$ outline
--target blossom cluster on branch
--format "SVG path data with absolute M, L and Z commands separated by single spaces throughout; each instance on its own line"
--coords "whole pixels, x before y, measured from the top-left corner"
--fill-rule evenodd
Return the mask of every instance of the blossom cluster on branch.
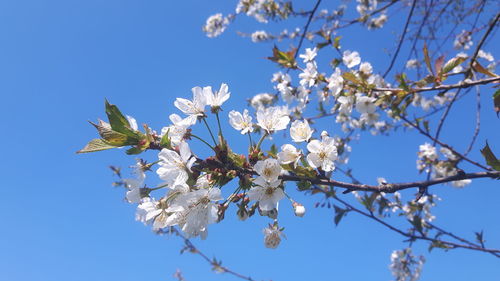
M 469 156 L 479 132 L 479 121 L 468 149 L 462 152 L 440 139 L 442 126 L 455 102 L 480 85 L 488 87 L 500 82 L 494 56 L 483 49 L 485 40 L 498 25 L 500 13 L 479 29 L 485 33 L 474 46 L 471 32 L 465 30 L 456 35 L 453 47 L 460 50 L 447 58 L 436 49 L 434 55 L 424 41 L 420 52 L 415 50 L 420 34 L 411 35 L 415 43 L 403 71 L 394 74 L 394 79 L 386 78 L 391 71 L 415 9 L 427 8 L 416 1 L 398 1 L 356 0 L 357 19 L 345 20 L 347 6 L 343 5 L 332 11 L 318 9 L 322 0 L 317 0 L 312 10 L 295 10 L 291 1 L 259 0 L 240 0 L 234 13 L 225 17 L 219 13 L 209 17 L 203 29 L 209 38 L 221 35 L 238 16 L 245 15 L 263 23 L 296 17 L 308 19 L 304 27 L 275 34 L 260 29 L 249 35 L 253 42 L 299 40 L 298 45 L 285 50 L 275 45 L 267 58 L 282 69 L 271 76 L 275 93 L 260 93 L 248 99 L 250 108 L 229 109 L 226 116 L 221 114 L 224 104 L 231 96 L 228 85 L 223 84 L 215 91 L 209 86 L 192 88 L 192 99 L 178 97 L 173 104 L 184 116 L 171 112 L 170 122 L 158 132 L 146 125 L 140 131 L 134 118 L 122 114 L 118 107 L 106 102 L 106 113 L 110 122 L 100 121 L 95 126 L 101 138 L 92 140 L 79 153 L 90 152 L 128 146 L 127 154 L 139 154 L 146 150 L 158 150 L 158 158 L 149 163 L 139 158 L 133 167 L 135 177 L 121 179 L 115 184 L 125 186 L 127 202 L 138 204 L 136 219 L 151 226 L 157 233 L 178 226 L 187 239 L 193 237 L 207 238 L 209 224 L 221 222 L 232 206 L 238 218 L 244 221 L 257 213 L 270 218 L 272 222 L 263 230 L 265 247 L 277 248 L 285 231 L 279 224 L 279 204 L 284 200 L 290 201 L 291 210 L 298 217 L 303 217 L 307 209 L 287 192 L 296 185 L 296 189 L 306 194 L 323 194 L 324 205 L 334 207 L 336 225 L 350 212 L 358 213 L 406 237 L 410 247 L 392 253 L 390 267 L 397 280 L 415 280 L 419 278 L 425 258 L 413 255 L 410 245 L 417 240 L 427 241 L 430 248 L 452 249 L 459 248 L 485 252 L 500 258 L 500 250 L 485 247 L 482 231 L 473 242 L 436 226 L 431 209 L 440 199 L 429 192 L 429 187 L 441 184 L 463 187 L 472 183 L 472 179 L 488 178 L 495 180 L 500 179 L 500 163 L 487 143 L 481 150 L 486 164 Z M 374 135 L 394 133 L 398 128 L 411 128 L 425 138 L 417 149 L 417 172 L 427 174 L 426 180 L 392 184 L 381 177 L 376 185 L 363 184 L 354 177 L 348 165 L 353 140 L 359 141 L 364 130 Z M 388 20 L 388 9 L 398 2 L 410 11 L 394 58 L 386 71 L 378 70 L 357 51 L 343 48 L 339 31 L 359 22 L 368 29 L 382 28 Z M 232 151 L 233 140 L 226 139 L 221 122 L 226 122 L 248 140 L 248 151 Z M 213 153 L 203 160 L 191 149 L 193 141 L 198 141 Z M 337 125 L 338 130 L 324 130 L 316 127 L 316 121 L 328 117 Z M 282 131 L 288 137 L 281 146 L 270 145 L 270 150 L 262 149 Z M 396 228 L 385 219 L 392 215 L 404 220 L 409 228 Z M 193 133 L 192 126 L 205 126 L 211 138 L 205 139 Z M 162 183 L 154 185 L 146 183 L 147 171 L 155 171 Z M 414 188 L 417 194 L 405 202 L 398 191 Z M 500 91 L 493 95 L 495 111 L 500 112 Z M 344 173 L 352 182 L 338 181 L 337 173 Z M 352 196 L 359 202 L 359 206 L 352 205 L 344 196 Z M 333 57 L 324 57 L 320 52 L 327 49 L 333 50 Z M 437 121 L 430 118 L 441 110 L 443 116 Z M 316 115 L 308 115 L 315 105 L 317 110 Z M 317 30 L 311 31 L 311 23 L 317 23 Z M 414 69 L 419 71 L 414 75 L 405 74 Z M 325 68 L 320 60 L 331 61 Z M 301 49 L 306 39 L 310 45 Z

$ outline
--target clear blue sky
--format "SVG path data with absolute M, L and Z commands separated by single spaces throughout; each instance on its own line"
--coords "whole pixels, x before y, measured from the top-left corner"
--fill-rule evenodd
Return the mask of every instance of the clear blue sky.
M 256 93 L 273 90 L 269 80 L 276 67 L 262 58 L 270 55 L 271 44 L 255 44 L 234 34 L 238 30 L 248 32 L 266 27 L 245 19 L 239 21 L 219 39 L 208 39 L 200 30 L 209 14 L 233 11 L 235 4 L 222 1 L 47 0 L 43 1 L 23 0 L 0 1 L 0 115 L 4 125 L 0 141 L 3 158 L 0 194 L 0 281 L 174 280 L 172 274 L 180 268 L 187 280 L 235 280 L 231 276 L 212 273 L 208 265 L 196 256 L 180 255 L 181 241 L 175 237 L 157 236 L 140 223 L 134 221 L 135 207 L 125 202 L 123 190 L 110 186 L 114 178 L 107 167 L 111 164 L 125 168 L 134 162 L 120 150 L 84 155 L 74 153 L 97 134 L 86 121 L 105 117 L 103 105 L 105 98 L 118 105 L 126 113 L 158 130 L 168 123 L 168 115 L 175 112 L 173 102 L 176 97 L 191 98 L 191 87 L 211 85 L 217 88 L 223 82 L 228 83 L 232 95 L 224 111 L 245 109 L 245 99 Z M 275 251 L 264 248 L 261 231 L 270 220 L 256 216 L 242 224 L 234 218 L 234 210 L 227 212 L 225 222 L 211 226 L 207 241 L 194 240 L 195 244 L 210 256 L 215 256 L 232 269 L 260 280 L 390 280 L 389 257 L 392 250 L 404 248 L 403 238 L 364 218 L 351 214 L 337 228 L 333 225 L 333 210 L 312 207 L 320 196 L 306 196 L 290 191 L 308 210 L 305 218 L 295 218 L 287 201 L 281 205 L 280 220 L 288 237 Z M 445 185 L 433 188 L 444 199 L 436 209 L 437 223 L 473 240 L 472 232 L 484 229 L 487 242 L 491 247 L 500 247 L 500 191 L 498 181 L 480 180 L 461 191 Z M 358 143 L 353 143 L 352 163 L 357 177 L 371 184 L 381 175 L 391 181 L 404 181 L 421 178 L 415 170 L 416 151 L 425 140 L 414 132 L 389 138 L 366 136 Z M 446 252 L 435 250 L 428 257 L 421 280 L 498 280 L 500 273 L 499 261 L 489 255 L 461 250 Z M 364 60 L 370 61 L 375 67 L 385 69 L 387 62 L 381 49 L 394 47 L 393 29 L 399 33 L 401 21 L 397 19 L 389 24 L 387 32 L 358 33 L 358 28 L 342 34 L 344 48 L 358 50 Z M 472 97 L 460 101 L 444 131 L 443 138 L 463 150 L 474 127 L 473 113 L 464 113 L 472 101 Z M 491 109 L 491 89 L 485 88 L 482 93 L 484 126 L 473 156 L 482 161 L 477 151 L 487 138 L 498 155 L 500 150 L 498 120 Z M 235 140 L 234 150 L 244 153 L 247 139 L 226 127 L 226 137 Z M 203 147 L 193 141 L 192 150 L 203 156 Z M 416 252 L 427 254 L 426 245 L 417 242 Z M 500 57 L 499 48 L 490 44 L 486 49 Z M 155 161 L 155 153 L 145 153 L 144 158 Z M 339 130 L 330 123 L 323 123 L 330 131 Z M 402 194 L 407 199 L 414 195 L 411 191 Z M 203 126 L 194 128 L 204 135 Z

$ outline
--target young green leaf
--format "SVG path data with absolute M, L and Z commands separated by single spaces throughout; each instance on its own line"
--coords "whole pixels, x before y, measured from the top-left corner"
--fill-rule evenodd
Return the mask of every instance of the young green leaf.
M 481 150 L 480 150 L 486 161 L 489 166 L 498 171 L 500 171 L 500 161 L 499 161 L 491 150 L 487 142 L 486 143 L 485 147 Z
M 102 139 L 93 139 L 82 149 L 76 152 L 79 153 L 86 153 L 100 151 L 114 148 L 119 147 L 108 143 L 108 142 Z

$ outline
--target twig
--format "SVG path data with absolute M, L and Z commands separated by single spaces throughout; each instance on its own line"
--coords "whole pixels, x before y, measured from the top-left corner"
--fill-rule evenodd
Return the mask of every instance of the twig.
M 460 244 L 452 242 L 431 238 L 423 235 L 416 235 L 413 233 L 408 233 L 397 228 L 382 220 L 374 215 L 374 214 L 363 211 L 355 207 L 343 200 L 334 195 L 326 195 L 329 196 L 335 200 L 341 203 L 351 211 L 353 211 L 371 219 L 383 225 L 391 230 L 396 232 L 412 240 L 416 239 L 429 241 L 435 243 L 441 243 L 449 247 L 454 248 L 461 248 L 484 252 L 490 253 L 499 258 L 500 258 L 500 250 L 494 249 L 489 249 L 473 244 L 469 244 L 470 242 L 464 244 Z M 326 194 L 326 192 L 322 188 L 317 188 L 317 190 Z M 461 241 L 459 237 L 451 236 L 454 238 Z M 445 232 L 447 235 L 452 233 Z
M 385 78 L 392 68 L 399 53 L 403 42 L 407 32 L 409 24 L 413 15 L 414 10 L 416 5 L 417 0 L 413 0 L 412 4 L 411 9 L 407 18 L 407 20 L 400 39 L 395 53 L 388 68 L 383 75 L 383 78 Z
M 410 92 L 414 93 L 431 91 L 456 89 L 472 87 L 473 86 L 486 84 L 500 82 L 500 76 L 495 76 L 497 77 L 492 77 L 474 81 L 467 82 L 463 81 L 455 84 L 446 85 L 442 85 L 431 87 L 426 87 L 410 89 Z M 403 90 L 399 88 L 374 88 L 370 91 L 382 92 L 386 91 L 393 92 L 399 92 Z
M 482 46 L 491 32 L 493 30 L 500 18 L 500 12 L 499 12 L 492 21 L 489 26 L 489 27 L 478 44 L 474 53 L 470 61 L 468 74 L 472 73 L 473 65 L 475 61 Z
M 174 227 L 172 227 L 169 231 L 182 239 L 183 239 L 184 244 L 186 249 L 190 252 L 198 255 L 211 265 L 212 265 L 214 270 L 224 273 L 227 273 L 241 279 L 251 281 L 255 281 L 255 280 L 248 276 L 243 275 L 232 270 L 226 267 L 221 265 L 221 263 L 216 261 L 215 258 L 211 259 L 205 254 L 195 247 L 193 243 L 178 230 Z
M 319 6 L 322 0 L 318 0 L 310 13 L 309 17 L 304 28 L 304 30 L 300 38 L 297 49 L 294 56 L 294 59 L 296 59 L 298 55 L 302 45 L 310 24 L 313 18 L 315 13 Z
M 468 158 L 464 155 L 458 152 L 449 145 L 440 141 L 436 139 L 417 125 L 412 122 L 405 117 L 404 116 L 400 116 L 401 120 L 402 119 L 408 124 L 419 131 L 421 134 L 427 137 L 438 144 L 446 148 L 447 148 L 459 157 L 464 160 L 476 166 L 488 171 L 491 171 L 492 169 L 485 166 L 479 163 Z

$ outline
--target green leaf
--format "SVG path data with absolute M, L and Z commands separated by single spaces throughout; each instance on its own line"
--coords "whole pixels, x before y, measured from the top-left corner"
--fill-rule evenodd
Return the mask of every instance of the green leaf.
M 494 107 L 494 109 L 497 115 L 497 117 L 499 116 L 500 108 L 500 89 L 498 89 L 498 91 L 497 89 L 493 95 Z
M 445 74 L 451 71 L 462 63 L 468 58 L 464 57 L 455 57 L 447 62 L 444 66 L 442 70 L 442 73 Z
M 271 57 L 267 57 L 267 60 L 268 59 L 279 64 L 283 67 L 290 68 L 296 68 L 297 64 L 295 60 L 295 54 L 297 50 L 296 48 L 290 49 L 292 50 L 285 52 L 281 51 L 276 47 L 278 46 L 274 46 L 273 49 L 273 56 Z
M 487 142 L 486 143 L 485 147 L 481 150 L 480 150 L 486 161 L 489 166 L 498 171 L 500 171 L 500 161 L 499 161 L 491 150 Z
M 112 129 L 115 131 L 136 139 L 141 139 L 143 135 L 139 132 L 135 131 L 131 128 L 129 123 L 125 116 L 121 112 L 116 105 L 111 105 L 106 99 L 105 104 L 105 109 Z
M 333 44 L 334 48 L 339 49 L 340 49 L 340 40 L 342 37 L 343 36 L 338 36 L 334 38 L 334 40 Z
M 86 153 L 100 151 L 114 148 L 119 147 L 108 143 L 108 142 L 102 139 L 93 139 L 82 149 L 76 152 L 79 153 Z
M 342 75 L 343 78 L 355 84 L 356 85 L 360 85 L 361 83 L 361 82 L 353 73 L 349 72 L 344 72 Z
M 424 59 L 428 70 L 431 75 L 434 76 L 434 72 L 433 72 L 431 64 L 429 55 L 427 46 L 425 42 L 424 41 L 423 51 L 424 55 Z
M 131 149 L 126 150 L 126 154 L 131 155 L 136 155 L 142 153 L 144 150 L 139 147 L 135 146 L 133 147 L 129 148 Z
M 98 132 L 102 139 L 103 139 L 108 143 L 112 145 L 119 146 L 132 145 L 137 144 L 137 140 L 136 140 L 116 131 L 112 130 L 109 124 L 101 120 L 99 120 L 98 124 L 89 121 L 89 123 L 93 125 L 98 131 Z
M 172 149 L 171 141 L 169 135 L 170 128 L 167 131 L 162 137 L 160 141 L 160 146 L 164 148 L 171 149 Z
M 334 206 L 335 213 L 334 222 L 337 227 L 338 225 L 342 219 L 349 211 L 349 210 L 341 208 L 335 205 Z

